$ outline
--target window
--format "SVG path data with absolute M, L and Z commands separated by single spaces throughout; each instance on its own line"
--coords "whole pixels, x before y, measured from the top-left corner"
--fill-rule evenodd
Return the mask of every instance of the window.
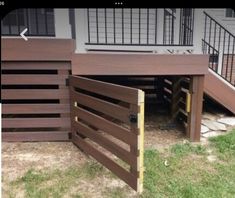
M 229 8 L 227 9 L 226 10 L 226 17 L 233 18 L 235 18 L 235 11 L 233 9 Z
M 9 13 L 1 22 L 2 35 L 5 36 L 19 36 L 19 35 L 23 29 L 24 30 L 27 26 L 28 30 L 25 35 L 32 36 L 55 36 L 54 11 L 53 9 L 18 9 Z
M 9 24 L 14 26 L 18 25 L 18 24 L 22 26 L 22 24 L 23 26 L 25 22 L 24 21 L 24 14 L 22 9 L 18 9 L 20 10 L 13 11 L 9 13 L 3 21 L 3 25 L 8 26 L 6 25 L 10 25 Z

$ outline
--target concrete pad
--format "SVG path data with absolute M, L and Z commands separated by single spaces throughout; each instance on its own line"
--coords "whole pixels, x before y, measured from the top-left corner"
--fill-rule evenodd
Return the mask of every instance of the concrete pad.
M 203 125 L 201 125 L 201 133 L 203 134 L 209 131 L 209 128 Z
M 232 126 L 235 126 L 235 117 L 223 117 L 225 118 L 221 118 L 217 120 L 218 122 Z
M 202 120 L 202 124 L 209 128 L 210 130 L 217 131 L 226 131 L 227 129 L 225 125 L 216 121 L 210 120 Z

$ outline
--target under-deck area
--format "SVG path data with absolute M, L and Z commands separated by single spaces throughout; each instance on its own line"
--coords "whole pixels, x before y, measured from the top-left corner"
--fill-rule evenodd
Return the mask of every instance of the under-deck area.
M 144 114 L 145 120 L 144 135 L 145 143 L 145 147 L 155 147 L 160 148 L 165 146 L 163 145 L 169 145 L 177 139 L 187 138 L 187 118 L 188 114 L 187 109 L 187 94 L 189 91 L 190 78 L 185 76 L 127 76 L 123 77 L 117 76 L 86 76 L 86 77 L 98 80 L 103 82 L 107 82 L 139 89 L 143 90 L 145 94 L 145 110 Z M 178 81 L 178 97 L 174 104 L 172 104 L 173 88 L 177 86 Z M 123 102 L 119 105 L 124 105 Z M 123 123 L 118 122 L 119 125 Z M 163 138 L 165 140 L 162 142 Z

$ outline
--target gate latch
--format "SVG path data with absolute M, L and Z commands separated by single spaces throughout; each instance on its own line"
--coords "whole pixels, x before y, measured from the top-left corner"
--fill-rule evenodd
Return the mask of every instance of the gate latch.
M 130 122 L 133 123 L 137 123 L 137 115 L 133 114 L 130 114 L 129 117 Z

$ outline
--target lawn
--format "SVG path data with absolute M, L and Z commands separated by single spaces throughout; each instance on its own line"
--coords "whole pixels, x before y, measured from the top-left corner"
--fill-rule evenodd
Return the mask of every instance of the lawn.
M 209 144 L 204 146 L 187 142 L 176 144 L 160 152 L 157 149 L 145 150 L 145 159 L 144 192 L 140 196 L 141 198 L 174 197 L 183 197 L 187 198 L 198 197 L 202 198 L 215 197 L 235 197 L 235 129 L 226 135 L 209 138 Z M 74 166 L 69 167 L 64 170 L 37 170 L 31 169 L 27 171 L 23 177 L 20 177 L 13 181 L 9 182 L 9 190 L 5 192 L 6 197 L 32 197 L 38 198 L 53 197 L 57 198 L 62 197 L 109 197 L 113 198 L 124 197 L 140 197 L 127 186 L 121 183 L 117 185 L 111 185 L 112 181 L 118 181 L 118 179 L 105 168 L 99 164 L 91 160 L 79 168 Z

